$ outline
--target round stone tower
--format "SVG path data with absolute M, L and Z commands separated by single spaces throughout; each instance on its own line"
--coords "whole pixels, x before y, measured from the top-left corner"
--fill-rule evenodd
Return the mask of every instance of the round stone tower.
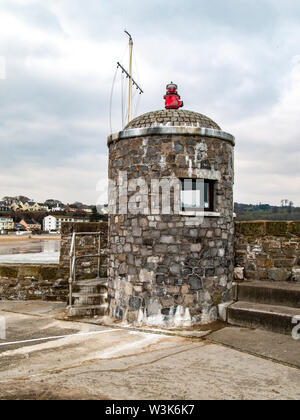
M 232 300 L 233 260 L 233 227 L 234 137 L 222 131 L 216 123 L 204 115 L 186 110 L 168 109 L 145 114 L 131 121 L 124 130 L 108 137 L 110 194 L 109 203 L 109 285 L 108 289 L 110 316 L 131 323 L 171 327 L 176 326 L 186 326 L 196 323 L 210 323 L 218 318 L 218 305 Z

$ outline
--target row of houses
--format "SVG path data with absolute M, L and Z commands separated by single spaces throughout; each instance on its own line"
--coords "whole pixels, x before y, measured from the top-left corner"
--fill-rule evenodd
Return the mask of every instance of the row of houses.
M 0 232 L 13 231 L 11 230 L 22 231 L 34 231 L 41 230 L 41 225 L 35 221 L 33 220 L 28 220 L 22 219 L 19 223 L 15 223 L 13 219 L 8 217 L 0 217 Z
M 0 217 L 0 234 L 8 231 L 23 231 L 34 232 L 43 230 L 45 232 L 60 232 L 61 230 L 62 223 L 80 223 L 89 222 L 89 218 L 81 217 L 59 216 L 55 216 L 49 215 L 43 219 L 43 226 L 39 223 L 34 220 L 29 220 L 23 219 L 16 224 L 12 218 L 4 217 Z
M 35 231 L 41 231 L 41 224 L 37 222 L 34 220 L 28 220 L 22 219 L 20 222 L 15 224 L 16 229 L 18 230 L 20 229 L 21 231 L 23 226 L 23 230 L 28 231 L 34 232 Z
M 38 203 L 33 201 L 25 202 L 17 201 L 19 202 L 12 202 L 12 203 L 5 201 L 0 201 L 0 211 L 8 211 L 12 210 L 16 212 L 17 211 L 29 211 L 33 212 L 42 211 L 50 211 L 49 207 L 45 205 L 42 203 Z M 61 211 L 61 209 L 58 210 Z
M 78 210 L 78 207 L 69 204 L 65 205 L 61 203 L 55 203 L 52 205 L 48 205 L 44 203 L 38 203 L 34 201 L 29 201 L 25 202 L 19 201 L 12 201 L 14 202 L 8 201 L 0 201 L 0 211 L 12 211 L 16 212 L 18 211 L 43 212 L 41 211 L 48 212 L 60 212 L 64 211 L 69 212 L 74 212 Z M 87 213 L 92 213 L 91 206 L 85 206 L 79 209 Z

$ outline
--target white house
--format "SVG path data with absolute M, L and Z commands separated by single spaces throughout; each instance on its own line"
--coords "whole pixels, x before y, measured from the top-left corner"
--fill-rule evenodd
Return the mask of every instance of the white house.
M 56 217 L 50 215 L 50 216 L 45 217 L 43 220 L 43 230 L 49 232 L 58 230 L 57 229 L 57 221 Z
M 38 203 L 39 207 L 40 207 L 40 211 L 47 211 L 47 212 L 49 211 L 49 207 L 43 203 Z
M 88 214 L 92 213 L 92 209 L 88 207 L 83 207 L 80 209 L 86 213 L 90 213 Z
M 14 222 L 12 218 L 4 217 L 0 217 L 0 231 L 5 230 L 9 230 L 14 229 Z
M 43 227 L 44 231 L 55 231 L 60 232 L 62 223 L 72 223 L 89 222 L 89 220 L 85 218 L 74 217 L 62 216 L 54 216 L 48 215 L 50 216 L 45 217 L 43 221 Z
M 66 207 L 65 205 L 61 204 L 56 203 L 58 204 L 54 205 L 56 206 L 51 208 L 51 212 L 54 212 L 65 211 Z

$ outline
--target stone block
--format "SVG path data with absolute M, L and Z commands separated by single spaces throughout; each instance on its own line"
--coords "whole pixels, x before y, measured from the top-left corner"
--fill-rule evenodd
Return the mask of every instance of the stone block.
M 128 267 L 126 263 L 122 263 L 121 265 L 120 263 L 119 270 L 119 274 L 121 275 L 123 275 L 127 274 L 128 270 Z
M 267 258 L 259 258 L 258 257 L 257 262 L 258 267 L 263 268 L 272 268 L 274 264 L 274 263 L 273 259 Z
M 280 259 L 275 259 L 274 264 L 275 267 L 278 268 L 290 268 L 290 269 L 294 267 L 295 263 L 295 258 L 284 258 Z
M 194 276 L 190 276 L 189 279 L 189 283 L 191 291 L 192 290 L 201 290 L 203 289 L 202 280 L 198 277 Z
M 202 278 L 203 289 L 208 291 L 212 291 L 218 283 L 218 278 L 216 277 L 206 277 Z
M 288 228 L 289 233 L 291 233 L 293 235 L 300 237 L 300 223 L 298 220 L 297 222 L 293 222 L 289 223 Z
M 172 264 L 170 267 L 170 272 L 175 275 L 179 275 L 181 272 L 181 266 L 178 264 Z
M 242 234 L 240 235 L 251 236 L 256 236 L 260 237 L 261 236 L 265 236 L 266 232 L 266 225 L 264 221 L 260 221 L 258 222 L 239 222 L 235 224 L 235 227 L 237 235 Z
M 181 294 L 184 295 L 188 293 L 189 293 L 189 289 L 190 289 L 189 285 L 185 284 L 181 286 Z
M 222 287 L 227 287 L 227 277 L 225 276 L 221 276 L 219 281 L 219 285 Z
M 198 276 L 203 276 L 204 274 L 204 269 L 199 267 L 195 267 L 197 268 L 194 268 L 193 273 L 194 274 Z
M 142 282 L 153 282 L 155 277 L 155 273 L 153 271 L 149 271 L 145 269 L 142 269 L 139 274 L 139 281 Z
M 143 238 L 143 245 L 149 247 L 151 247 L 152 248 L 154 243 L 154 239 L 148 238 Z
M 205 276 L 207 277 L 211 277 L 215 275 L 215 269 L 213 268 L 207 268 L 205 271 Z
M 283 282 L 288 281 L 291 277 L 291 271 L 289 270 L 284 269 L 280 268 L 273 268 L 268 270 L 268 279 L 274 281 Z
M 136 310 L 140 309 L 142 302 L 140 298 L 135 297 L 131 297 L 129 300 L 129 307 L 134 310 Z
M 180 291 L 180 287 L 178 286 L 167 286 L 166 289 L 167 294 L 172 295 L 178 295 Z
M 179 252 L 179 247 L 176 245 L 171 245 L 173 246 L 168 246 L 168 253 L 174 254 L 178 254 Z
M 163 244 L 158 244 L 154 246 L 154 253 L 157 254 L 166 254 L 168 249 L 167 245 Z
M 191 244 L 191 252 L 196 252 L 196 253 L 201 251 L 202 247 L 203 246 L 199 243 L 200 244 Z
M 174 306 L 174 298 L 171 296 L 162 296 L 160 300 L 163 308 L 170 308 Z
M 173 143 L 173 151 L 177 154 L 183 154 L 184 152 L 184 146 L 183 142 L 179 141 L 177 141 Z
M 183 302 L 183 304 L 185 307 L 189 307 L 194 304 L 194 298 L 195 300 L 194 294 L 186 294 L 188 295 L 184 295 Z
M 267 280 L 268 278 L 268 273 L 266 269 L 258 269 L 257 273 L 258 275 L 258 279 L 261 280 Z
M 126 253 L 130 253 L 132 249 L 131 245 L 132 244 L 128 243 L 124 245 L 124 252 Z
M 162 306 L 157 298 L 153 298 L 155 299 L 149 299 L 149 301 L 146 308 L 147 310 L 147 315 L 150 316 L 154 316 L 160 314 L 162 309 Z
M 266 234 L 272 236 L 285 236 L 287 233 L 288 227 L 288 223 L 286 222 L 268 222 L 270 221 L 264 223 L 266 223 Z
M 131 324 L 135 323 L 137 321 L 138 317 L 138 311 L 128 311 L 127 314 L 127 322 Z
M 161 237 L 160 242 L 163 244 L 174 244 L 175 242 L 175 240 L 173 236 L 165 236 L 165 235 Z
M 231 302 L 223 303 L 219 304 L 218 307 L 218 315 L 220 320 L 224 322 L 227 322 L 227 318 L 228 308 L 234 303 L 232 300 Z
M 134 237 L 141 237 L 142 233 L 142 229 L 140 228 L 136 228 L 138 227 L 134 228 L 133 227 L 132 233 Z

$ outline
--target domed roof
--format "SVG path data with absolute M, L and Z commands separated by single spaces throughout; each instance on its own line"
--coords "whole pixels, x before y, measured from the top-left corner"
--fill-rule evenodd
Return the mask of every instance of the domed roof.
M 131 121 L 124 129 L 127 130 L 137 128 L 147 128 L 161 126 L 177 126 L 185 126 L 202 128 L 208 128 L 212 129 L 221 130 L 221 129 L 214 121 L 207 117 L 201 114 L 195 112 L 184 110 L 170 109 L 161 110 L 147 113 L 136 118 Z

